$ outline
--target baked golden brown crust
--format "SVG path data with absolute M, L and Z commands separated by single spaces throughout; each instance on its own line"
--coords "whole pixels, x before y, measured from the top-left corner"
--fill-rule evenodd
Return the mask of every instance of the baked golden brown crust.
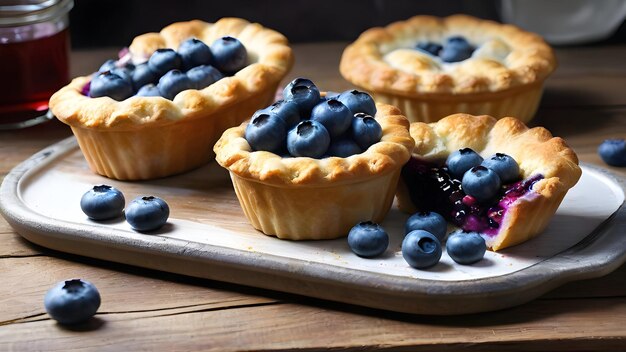
M 369 147 L 365 152 L 345 158 L 333 157 L 318 159 L 303 157 L 291 157 L 283 158 L 273 153 L 262 151 L 253 151 L 244 137 L 246 123 L 226 131 L 215 145 L 216 161 L 222 166 L 229 170 L 235 191 L 246 216 L 253 226 L 265 234 L 293 240 L 329 239 L 346 236 L 352 226 L 361 221 L 382 221 L 391 206 L 402 166 L 409 160 L 414 143 L 408 132 L 409 122 L 396 107 L 377 103 L 376 119 L 384 130 L 381 141 Z
M 411 97 L 417 97 L 456 94 L 472 94 L 503 91 L 543 81 L 556 67 L 556 61 L 551 48 L 537 35 L 523 31 L 516 27 L 479 19 L 463 15 L 456 15 L 444 18 L 425 16 L 416 16 L 408 20 L 394 23 L 384 28 L 373 28 L 366 31 L 344 51 L 340 65 L 340 73 L 350 82 L 369 91 Z M 446 37 L 461 35 L 478 48 L 471 58 L 457 63 L 445 63 L 430 55 L 411 49 L 420 41 L 443 42 Z
M 214 24 L 197 21 L 175 23 L 165 28 L 159 33 L 147 33 L 134 39 L 127 54 L 119 60 L 130 60 L 136 64 L 146 61 L 154 50 L 167 47 L 177 48 L 180 43 L 190 37 L 195 37 L 209 43 L 222 36 L 229 35 L 238 38 L 246 47 L 248 54 L 248 65 L 233 76 L 224 78 L 201 90 L 192 89 L 181 92 L 172 100 L 159 97 L 142 97 L 134 96 L 122 101 L 116 101 L 108 97 L 91 98 L 82 94 L 82 90 L 91 80 L 91 76 L 79 77 L 53 95 L 49 106 L 58 119 L 71 126 L 89 166 L 94 172 L 114 179 L 131 180 L 157 178 L 187 171 L 210 161 L 214 157 L 212 147 L 224 130 L 237 125 L 248 118 L 258 109 L 267 105 L 273 100 L 277 87 L 293 64 L 293 56 L 285 37 L 274 31 L 241 19 L 224 18 Z
M 497 235 L 492 237 L 485 236 L 489 247 L 496 250 L 521 243 L 539 234 L 547 225 L 568 190 L 576 184 L 581 174 L 577 156 L 572 149 L 568 147 L 564 140 L 558 137 L 553 137 L 549 131 L 542 127 L 528 128 L 519 120 L 509 117 L 498 120 L 489 116 L 475 116 L 464 114 L 456 114 L 444 118 L 437 122 L 429 124 L 417 122 L 411 124 L 410 132 L 416 143 L 412 157 L 443 161 L 453 151 L 467 147 L 471 148 L 484 157 L 488 157 L 496 153 L 504 153 L 510 155 L 518 162 L 522 178 L 529 178 L 536 175 L 543 175 L 542 179 L 534 184 L 531 193 L 516 200 L 506 212 Z M 412 212 L 416 210 L 405 191 L 404 185 L 398 195 L 399 206 L 403 211 Z
M 91 80 L 89 76 L 77 78 L 52 96 L 50 106 L 54 115 L 62 121 L 72 126 L 107 130 L 130 130 L 170 124 L 182 119 L 205 118 L 210 115 L 219 118 L 220 111 L 277 85 L 293 65 L 293 55 L 286 38 L 279 33 L 256 24 L 235 18 L 223 18 L 213 24 L 200 21 L 180 22 L 166 27 L 159 33 L 149 33 L 136 37 L 129 48 L 133 62 L 145 61 L 154 50 L 167 47 L 176 49 L 181 42 L 190 37 L 195 37 L 209 43 L 224 35 L 230 35 L 239 39 L 247 49 L 249 57 L 249 65 L 231 77 L 224 78 L 201 90 L 187 90 L 178 94 L 173 101 L 160 97 L 131 97 L 123 101 L 116 101 L 108 97 L 90 98 L 81 93 L 82 89 Z
M 301 186 L 311 185 L 322 186 L 356 182 L 387 173 L 400 167 L 408 160 L 414 143 L 408 132 L 409 125 L 408 121 L 396 107 L 383 104 L 377 104 L 378 111 L 376 118 L 383 130 L 381 141 L 371 146 L 365 152 L 345 158 L 333 157 L 318 159 L 303 157 L 292 157 L 284 158 L 271 152 L 261 151 L 253 151 L 244 136 L 247 122 L 226 131 L 215 145 L 216 161 L 231 172 L 243 178 L 257 180 L 267 184 Z

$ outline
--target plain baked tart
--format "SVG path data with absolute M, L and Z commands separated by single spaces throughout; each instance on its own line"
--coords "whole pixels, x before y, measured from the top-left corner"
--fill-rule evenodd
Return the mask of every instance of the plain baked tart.
M 287 40 L 283 35 L 258 24 L 235 18 L 223 18 L 213 24 L 196 20 L 171 24 L 159 32 L 140 35 L 134 39 L 123 59 L 131 61 L 136 64 L 145 62 L 155 50 L 162 48 L 175 48 L 186 39 L 194 37 L 208 43 L 223 36 L 234 36 L 245 45 L 248 55 L 248 65 L 232 76 L 223 78 L 201 90 L 191 89 L 179 92 L 172 101 L 161 97 L 145 97 L 135 96 L 119 101 L 106 97 L 90 98 L 84 94 L 91 80 L 91 76 L 79 77 L 53 95 L 49 106 L 57 118 L 70 126 L 91 169 L 97 173 L 114 179 L 129 180 L 157 178 L 187 171 L 210 161 L 213 157 L 212 147 L 223 131 L 242 122 L 256 110 L 272 101 L 279 83 L 293 65 L 293 56 Z
M 466 231 L 479 232 L 485 239 L 488 247 L 497 250 L 521 243 L 540 234 L 548 224 L 569 189 L 576 184 L 581 174 L 576 154 L 561 138 L 552 136 L 544 127 L 527 128 L 518 118 L 506 117 L 499 120 L 489 116 L 475 116 L 464 114 L 455 114 L 429 124 L 417 122 L 411 124 L 410 133 L 416 142 L 411 158 L 403 169 L 397 196 L 400 209 L 410 213 L 420 210 L 439 212 L 452 223 Z M 471 148 L 485 158 L 498 153 L 504 153 L 514 158 L 519 165 L 521 180 L 506 186 L 496 199 L 473 208 L 464 203 L 462 187 L 447 174 L 443 164 L 449 154 L 463 148 Z
M 376 104 L 377 112 L 375 118 L 381 126 L 383 133 L 380 141 L 370 146 L 366 151 L 345 158 L 329 157 L 318 159 L 306 157 L 285 157 L 266 151 L 253 151 L 245 137 L 246 122 L 239 126 L 226 130 L 215 146 L 216 161 L 229 171 L 237 196 L 247 218 L 255 228 L 266 234 L 292 240 L 329 239 L 345 236 L 354 225 L 362 221 L 382 221 L 391 206 L 402 166 L 409 160 L 414 143 L 409 134 L 409 122 L 397 108 L 384 104 Z
M 376 100 L 398 106 L 411 121 L 433 122 L 453 113 L 485 114 L 497 117 L 514 116 L 525 122 L 529 121 L 536 112 L 541 97 L 544 79 L 556 68 L 556 61 L 552 50 L 541 37 L 512 26 L 462 15 L 456 15 L 444 18 L 417 16 L 405 21 L 393 23 L 383 28 L 373 28 L 366 31 L 353 43 L 346 48 L 341 59 L 340 72 L 346 80 L 372 94 Z M 416 50 L 416 46 L 422 43 L 443 43 L 448 40 L 461 38 L 471 45 L 473 50 L 469 58 L 456 62 L 446 62 L 436 55 L 425 50 Z

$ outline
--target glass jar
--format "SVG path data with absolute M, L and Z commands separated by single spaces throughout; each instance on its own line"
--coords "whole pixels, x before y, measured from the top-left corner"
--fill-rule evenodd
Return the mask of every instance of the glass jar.
M 74 4 L 74 0 L 5 0 L 0 3 L 0 129 L 13 129 L 27 127 L 47 120 L 52 116 L 46 113 L 50 96 L 69 81 L 69 19 L 68 14 Z

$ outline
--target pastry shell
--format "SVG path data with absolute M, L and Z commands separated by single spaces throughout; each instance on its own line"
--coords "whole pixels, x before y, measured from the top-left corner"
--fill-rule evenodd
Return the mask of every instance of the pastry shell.
M 510 25 L 505 25 L 464 15 L 455 15 L 448 17 L 416 16 L 408 20 L 394 23 L 382 28 L 373 28 L 362 33 L 358 39 L 344 50 L 340 65 L 340 72 L 345 79 L 373 95 L 376 100 L 399 107 L 411 121 L 433 122 L 454 113 L 484 114 L 498 117 L 515 116 L 526 123 L 535 115 L 542 93 L 544 80 L 556 67 L 556 60 L 552 50 L 540 37 Z M 420 41 L 443 42 L 447 37 L 462 35 L 472 44 L 478 46 L 471 58 L 457 63 L 444 63 L 437 58 L 412 48 Z
M 238 38 L 248 50 L 249 65 L 232 76 L 224 78 L 201 90 L 187 90 L 180 93 L 172 100 L 159 97 L 131 97 L 123 101 L 116 101 L 108 97 L 92 98 L 82 95 L 82 89 L 92 80 L 90 76 L 76 78 L 51 97 L 50 108 L 57 118 L 70 126 L 91 169 L 95 172 L 110 178 L 125 180 L 151 179 L 179 173 L 198 167 L 213 159 L 212 147 L 225 129 L 236 125 L 248 118 L 256 110 L 269 104 L 273 99 L 278 85 L 293 65 L 293 55 L 286 38 L 278 32 L 265 28 L 258 24 L 235 18 L 224 18 L 214 23 L 208 23 L 197 20 L 172 24 L 162 29 L 160 33 L 147 33 L 135 38 L 129 48 L 129 56 L 135 64 L 146 61 L 154 50 L 161 48 L 177 48 L 181 42 L 191 37 L 195 37 L 209 44 L 221 36 L 229 35 Z
M 490 116 L 474 116 L 466 114 L 455 114 L 429 124 L 417 122 L 411 124 L 410 133 L 416 142 L 412 157 L 435 161 L 443 161 L 453 151 L 467 147 L 471 148 L 485 158 L 497 153 L 506 153 L 519 163 L 521 176 L 523 180 L 539 174 L 544 177 L 534 184 L 530 192 L 512 203 L 504 215 L 498 233 L 494 236 L 484 235 L 488 247 L 495 251 L 524 242 L 540 234 L 548 224 L 569 189 L 575 185 L 581 176 L 581 172 L 576 154 L 567 145 L 562 138 L 552 136 L 548 130 L 542 127 L 528 128 L 518 119 L 507 117 L 497 120 Z M 405 184 L 402 179 L 398 188 L 397 200 L 399 208 L 404 212 L 411 213 L 417 211 L 410 198 Z
M 318 159 L 303 157 L 284 157 L 265 151 L 253 151 L 244 137 L 246 122 L 225 132 L 215 146 L 216 160 L 220 165 L 228 170 L 238 198 L 245 214 L 252 225 L 265 234 L 293 240 L 313 240 L 330 239 L 346 236 L 353 225 L 363 221 L 381 222 L 391 206 L 402 166 L 409 160 L 414 141 L 409 134 L 409 122 L 396 107 L 378 103 L 376 118 L 383 130 L 381 141 L 369 147 L 365 152 L 345 158 L 333 157 Z

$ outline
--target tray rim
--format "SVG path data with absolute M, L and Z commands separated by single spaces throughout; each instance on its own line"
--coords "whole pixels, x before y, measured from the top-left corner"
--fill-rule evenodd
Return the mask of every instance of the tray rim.
M 626 208 L 622 202 L 618 210 L 581 241 L 564 251 L 524 269 L 494 277 L 457 281 L 444 281 L 394 276 L 339 267 L 330 264 L 318 263 L 170 238 L 161 237 L 157 235 L 123 232 L 105 225 L 87 225 L 55 219 L 36 212 L 23 203 L 19 195 L 19 183 L 78 148 L 76 138 L 69 137 L 36 153 L 18 165 L 6 175 L 0 187 L 0 212 L 19 235 L 33 243 L 56 250 L 116 262 L 186 275 L 292 293 L 351 304 L 406 313 L 441 315 L 463 314 L 497 310 L 525 303 L 567 282 L 603 276 L 614 270 L 626 262 L 626 236 L 619 235 L 626 233 Z M 600 173 L 607 177 L 624 192 L 626 188 L 626 179 L 596 165 L 580 163 L 585 167 Z M 453 304 L 462 298 L 462 304 Z

